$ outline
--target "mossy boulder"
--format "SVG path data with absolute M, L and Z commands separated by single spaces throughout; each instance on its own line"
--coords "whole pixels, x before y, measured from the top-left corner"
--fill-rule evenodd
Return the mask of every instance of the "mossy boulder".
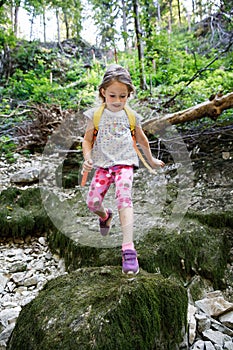
M 204 224 L 196 219 L 185 217 L 179 227 L 170 232 L 165 228 L 152 227 L 144 236 L 141 240 L 135 242 L 141 268 L 151 273 L 161 272 L 164 277 L 174 277 L 180 280 L 181 283 L 188 285 L 194 275 L 199 275 L 205 279 L 209 279 L 213 284 L 214 288 L 219 289 L 224 288 L 223 279 L 228 260 L 229 260 L 232 236 L 233 231 L 231 227 L 218 228 Z M 71 239 L 58 231 L 53 231 L 49 236 L 49 240 L 50 248 L 64 258 L 67 270 L 71 271 L 82 267 L 112 265 L 121 265 L 121 256 L 119 247 L 104 249 L 84 246 Z
M 34 235 L 43 233 L 43 234 L 54 227 L 50 219 L 45 210 L 42 202 L 39 188 L 32 188 L 22 189 L 13 187 L 2 191 L 0 195 L 0 223 L 1 229 L 0 238 L 11 237 L 24 237 L 28 235 Z
M 142 271 L 137 277 L 129 278 L 123 275 L 120 267 L 110 267 L 106 266 L 101 268 L 84 268 L 50 281 L 46 285 L 37 298 L 23 308 L 20 314 L 15 328 L 8 345 L 7 350 L 57 350 L 98 349 L 113 350 L 120 349 L 131 350 L 168 349 L 173 350 L 181 342 L 186 325 L 187 307 L 188 300 L 186 290 L 181 285 L 174 281 L 163 277 L 159 274 L 152 274 Z

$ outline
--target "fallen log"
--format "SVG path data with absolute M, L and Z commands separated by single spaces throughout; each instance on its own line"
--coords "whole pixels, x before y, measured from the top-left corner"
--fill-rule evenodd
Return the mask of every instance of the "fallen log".
M 176 112 L 171 114 L 167 114 L 159 118 L 157 117 L 146 121 L 142 124 L 143 130 L 148 133 L 152 134 L 158 130 L 164 128 L 169 125 L 179 124 L 192 121 L 206 117 L 210 118 L 215 121 L 222 113 L 225 110 L 233 108 L 233 92 L 220 96 L 217 93 L 214 98 L 210 100 L 191 107 L 182 111 Z

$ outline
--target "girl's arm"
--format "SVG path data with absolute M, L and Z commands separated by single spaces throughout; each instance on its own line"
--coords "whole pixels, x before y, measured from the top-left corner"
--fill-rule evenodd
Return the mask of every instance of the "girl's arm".
M 148 139 L 147 138 L 141 127 L 137 126 L 136 127 L 136 131 L 135 133 L 137 142 L 140 146 L 141 147 L 144 154 L 147 159 L 148 163 L 154 168 L 159 166 L 163 167 L 165 164 L 164 162 L 160 160 L 153 157 L 151 151 Z
M 82 144 L 82 147 L 84 159 L 83 170 L 86 172 L 88 172 L 92 170 L 92 166 L 93 162 L 92 163 L 91 155 L 93 139 L 94 126 L 92 120 L 88 120 L 88 121 L 84 137 Z

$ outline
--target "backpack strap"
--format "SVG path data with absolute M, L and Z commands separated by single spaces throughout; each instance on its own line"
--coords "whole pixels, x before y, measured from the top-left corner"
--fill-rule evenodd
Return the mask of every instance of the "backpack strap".
M 98 128 L 100 120 L 105 108 L 105 103 L 103 103 L 100 107 L 95 110 L 93 118 L 94 130 L 96 130 L 98 133 Z
M 124 109 L 128 117 L 129 122 L 130 126 L 130 129 L 132 136 L 135 135 L 136 122 L 136 118 L 135 114 L 129 107 L 125 106 Z

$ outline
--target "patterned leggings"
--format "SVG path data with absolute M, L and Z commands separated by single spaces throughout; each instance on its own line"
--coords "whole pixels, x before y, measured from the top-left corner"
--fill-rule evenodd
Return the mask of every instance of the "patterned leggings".
M 133 178 L 133 166 L 117 165 L 112 167 L 106 168 L 98 168 L 95 173 L 91 183 L 87 197 L 87 204 L 89 209 L 94 212 L 98 211 L 101 207 L 104 198 L 111 184 L 115 182 L 115 196 L 118 210 L 128 207 L 133 207 L 131 194 Z

